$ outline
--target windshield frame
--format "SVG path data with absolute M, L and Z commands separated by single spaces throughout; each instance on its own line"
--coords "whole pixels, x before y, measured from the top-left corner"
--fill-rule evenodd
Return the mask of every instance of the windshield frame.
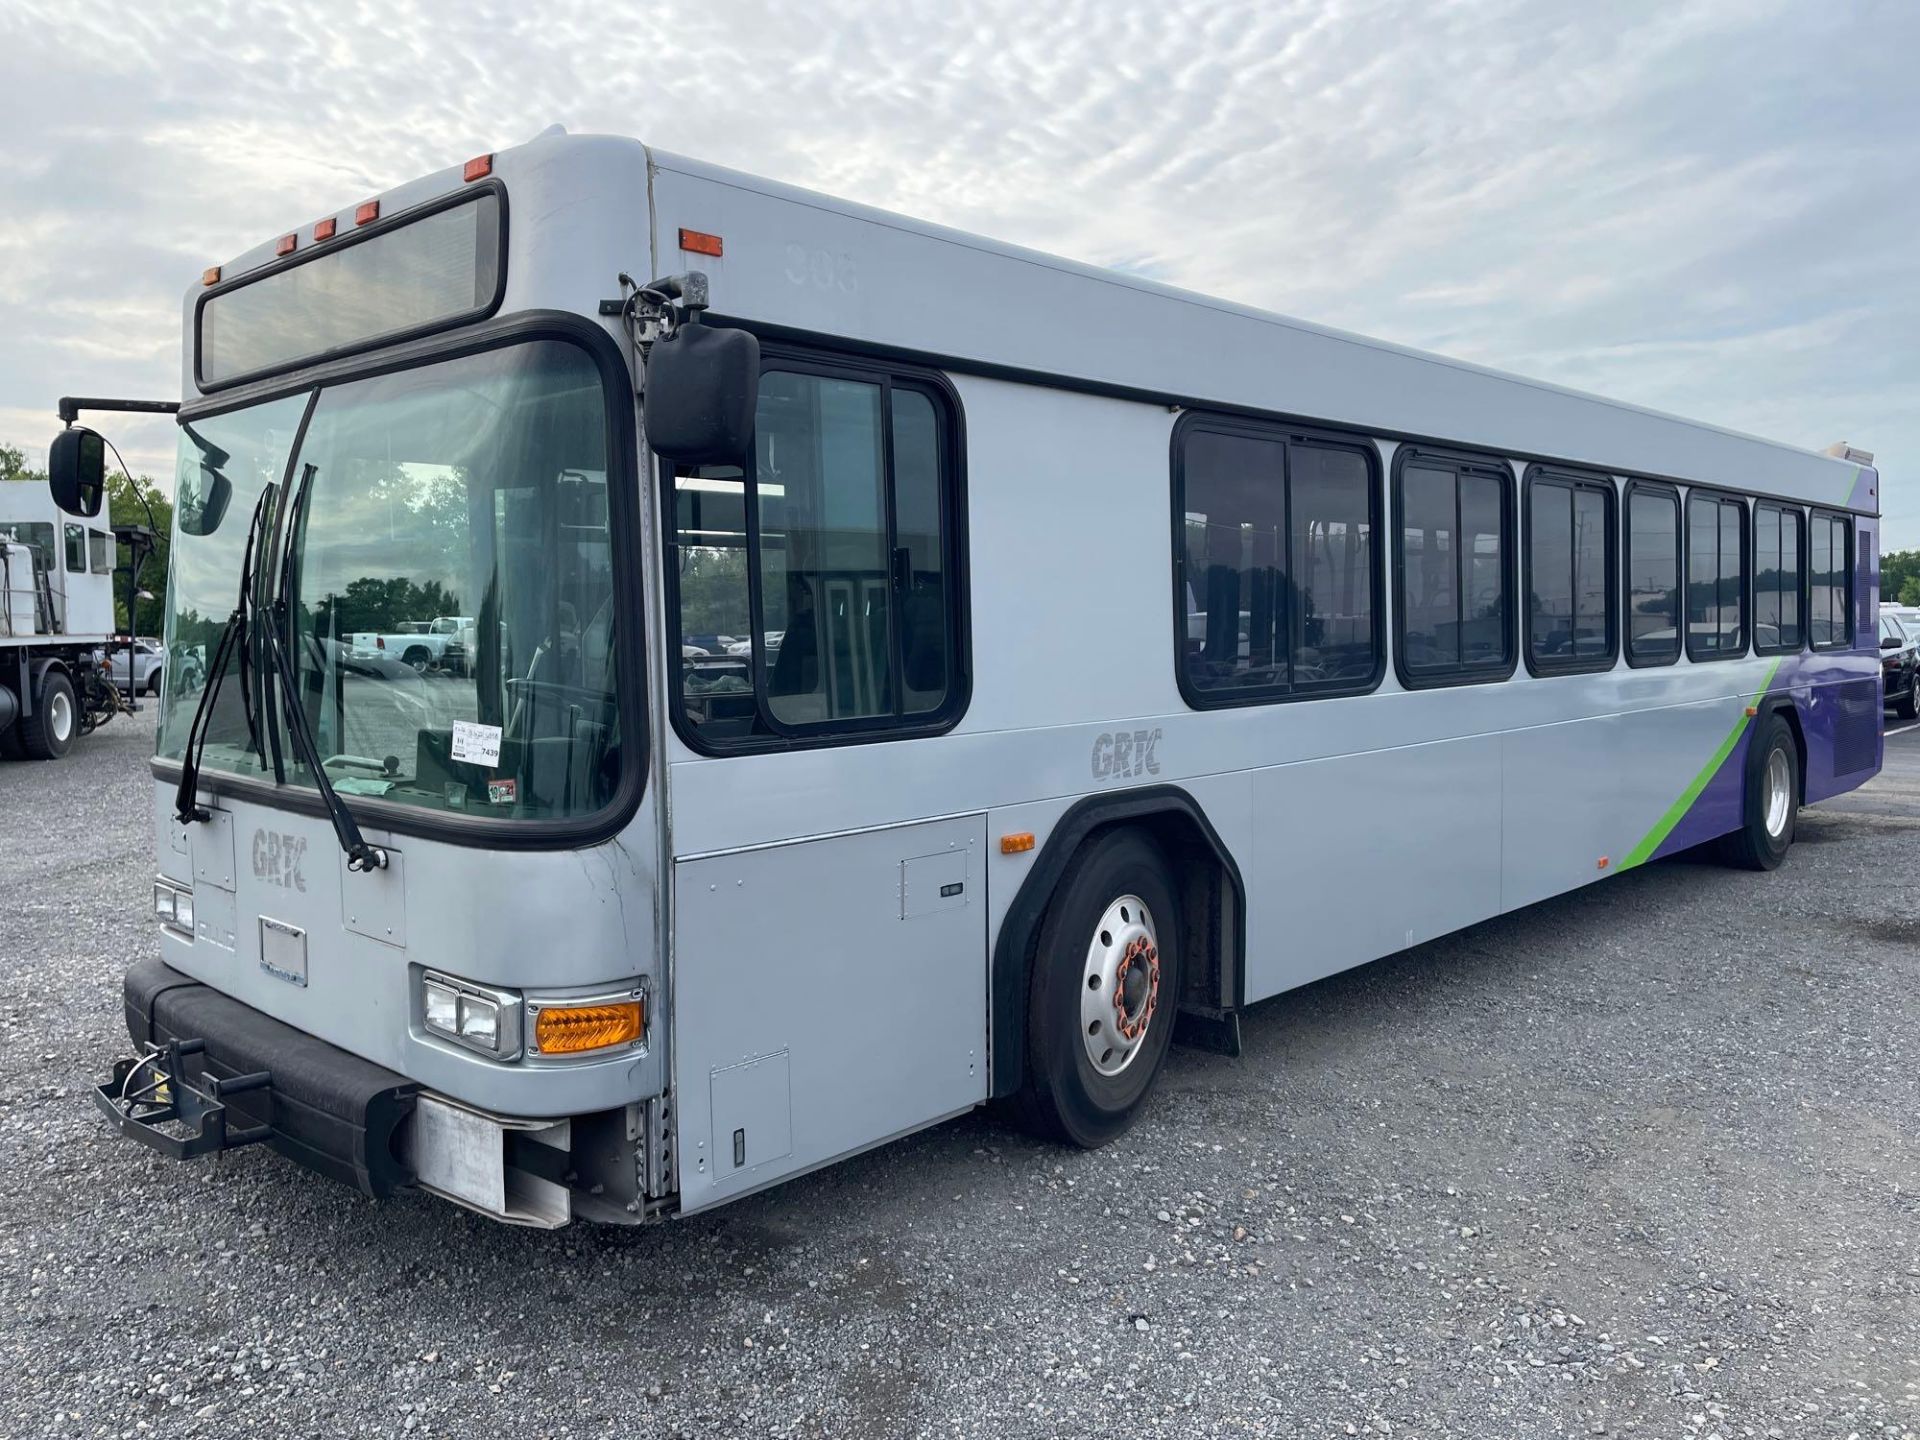
M 622 621 L 616 638 L 615 694 L 629 738 L 613 800 L 599 812 L 560 819 L 519 819 L 432 810 L 367 796 L 340 796 L 358 824 L 369 829 L 495 850 L 568 849 L 600 843 L 623 831 L 637 812 L 651 768 L 653 720 L 647 705 L 644 594 L 641 557 L 638 439 L 631 375 L 618 343 L 602 327 L 571 311 L 526 311 L 460 333 L 324 364 L 222 392 L 218 398 L 183 406 L 177 420 L 186 423 L 291 395 L 543 339 L 570 343 L 588 355 L 600 377 L 608 428 L 609 522 L 616 613 Z M 325 818 L 324 798 L 309 787 L 209 769 L 199 772 L 200 791 L 255 801 L 282 810 Z M 156 755 L 148 767 L 155 779 L 177 785 L 182 762 Z M 278 578 L 283 537 L 277 537 L 268 577 Z

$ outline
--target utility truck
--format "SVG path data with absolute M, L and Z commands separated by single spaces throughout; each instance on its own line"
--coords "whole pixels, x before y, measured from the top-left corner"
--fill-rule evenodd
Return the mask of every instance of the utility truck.
M 1881 764 L 1876 472 L 1863 453 L 1816 454 L 1082 266 L 610 138 L 549 134 L 323 213 L 209 268 L 187 295 L 167 650 L 204 649 L 197 683 L 170 664 L 152 776 L 154 946 L 123 983 L 132 1047 L 93 1098 L 124 1134 L 175 1158 L 257 1143 L 376 1197 L 414 1186 L 510 1223 L 637 1222 L 716 1206 L 991 1101 L 1067 1144 L 1115 1142 L 1145 1107 L 1175 1036 L 1234 1053 L 1242 1008 L 1332 973 L 1703 844 L 1754 870 L 1786 859 L 1800 806 L 1855 788 Z M 468 673 L 454 680 L 357 660 L 352 635 L 456 611 L 474 618 Z M 64 495 L 97 483 L 76 443 L 53 479 Z
M 112 716 L 121 702 L 103 670 L 114 627 L 113 587 L 118 549 L 111 530 L 60 510 L 45 484 L 24 480 L 0 481 L 0 758 L 58 759 L 66 755 L 76 739 Z

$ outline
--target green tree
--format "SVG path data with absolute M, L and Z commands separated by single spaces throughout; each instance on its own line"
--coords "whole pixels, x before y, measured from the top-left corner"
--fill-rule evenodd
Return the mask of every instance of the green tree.
M 135 479 L 120 471 L 108 479 L 108 513 L 112 525 L 137 525 L 154 529 L 154 548 L 143 553 L 135 587 L 145 595 L 137 600 L 133 626 L 128 630 L 125 577 L 115 574 L 116 625 L 128 633 L 158 636 L 162 633 L 172 522 L 172 504 L 147 475 Z M 124 546 L 120 558 L 122 566 L 131 558 Z
M 1896 599 L 1902 605 L 1920 607 L 1920 576 L 1909 576 L 1900 587 Z
M 44 484 L 46 477 L 45 472 L 32 469 L 26 464 L 24 452 L 17 447 L 0 444 L 0 481 L 17 480 L 36 480 Z
M 1889 600 L 1897 599 L 1902 603 L 1920 603 L 1920 596 L 1910 601 L 1907 597 L 1909 583 L 1920 582 L 1920 549 L 1887 552 L 1881 559 L 1881 598 Z

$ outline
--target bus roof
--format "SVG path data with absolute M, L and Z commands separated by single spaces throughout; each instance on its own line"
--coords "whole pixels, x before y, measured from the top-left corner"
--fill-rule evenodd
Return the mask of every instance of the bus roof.
M 646 242 L 655 275 L 699 268 L 710 275 L 715 315 L 771 330 L 876 347 L 958 371 L 1040 382 L 1179 405 L 1245 409 L 1392 436 L 1463 446 L 1878 513 L 1878 474 L 1865 465 L 1032 251 L 606 136 L 570 136 L 554 126 L 530 142 L 493 155 L 491 171 L 516 203 L 509 238 L 506 310 L 544 305 L 593 311 L 597 297 L 612 294 L 617 270 L 647 265 L 632 229 L 651 222 Z M 461 187 L 462 168 L 454 165 L 379 196 L 386 217 Z M 676 247 L 680 228 L 721 236 L 723 256 L 683 252 Z M 270 241 L 228 262 L 228 276 L 275 263 Z M 190 342 L 195 291 L 186 296 Z
M 723 236 L 724 259 L 659 252 L 662 268 L 707 268 L 719 314 L 913 352 L 953 368 L 1038 377 L 1180 403 L 1245 408 L 1409 438 L 1437 439 L 1609 470 L 1712 484 L 1877 513 L 1877 476 L 1870 466 L 1171 287 L 783 185 L 681 156 L 653 151 L 656 245 L 670 245 L 680 226 Z

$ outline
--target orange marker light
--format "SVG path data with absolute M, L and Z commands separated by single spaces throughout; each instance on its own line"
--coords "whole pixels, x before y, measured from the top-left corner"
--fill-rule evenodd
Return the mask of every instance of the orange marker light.
M 547 1006 L 540 1009 L 535 1024 L 535 1046 L 541 1054 L 576 1053 L 630 1043 L 640 1038 L 644 1028 L 644 1010 L 641 1001 L 634 1001 L 571 1006 Z
M 684 251 L 712 256 L 717 258 L 723 255 L 723 242 L 721 236 L 681 227 L 678 232 L 679 247 Z
M 1745 715 L 1750 718 L 1756 717 L 1758 713 L 1757 707 L 1751 706 L 1745 707 Z
M 462 179 L 468 183 L 491 175 L 493 155 L 489 153 L 469 159 L 465 164 Z
M 356 209 L 355 216 L 355 226 L 365 225 L 378 219 L 380 215 L 380 203 L 377 199 L 361 203 Z
M 220 266 L 212 266 L 203 271 L 202 280 L 203 286 L 210 287 L 220 282 L 222 271 Z
M 277 256 L 285 256 L 294 252 L 297 246 L 297 234 L 288 234 L 281 237 L 276 243 L 275 252 Z
M 338 224 L 334 218 L 330 217 L 316 222 L 314 233 L 314 238 L 316 242 L 328 240 L 335 236 Z
M 1031 832 L 1018 832 L 1004 835 L 1000 838 L 1000 850 L 1003 855 L 1011 855 L 1032 851 L 1035 846 L 1035 835 Z
M 1597 868 L 1603 870 L 1608 868 L 1610 861 L 1609 857 L 1603 856 L 1598 859 Z

